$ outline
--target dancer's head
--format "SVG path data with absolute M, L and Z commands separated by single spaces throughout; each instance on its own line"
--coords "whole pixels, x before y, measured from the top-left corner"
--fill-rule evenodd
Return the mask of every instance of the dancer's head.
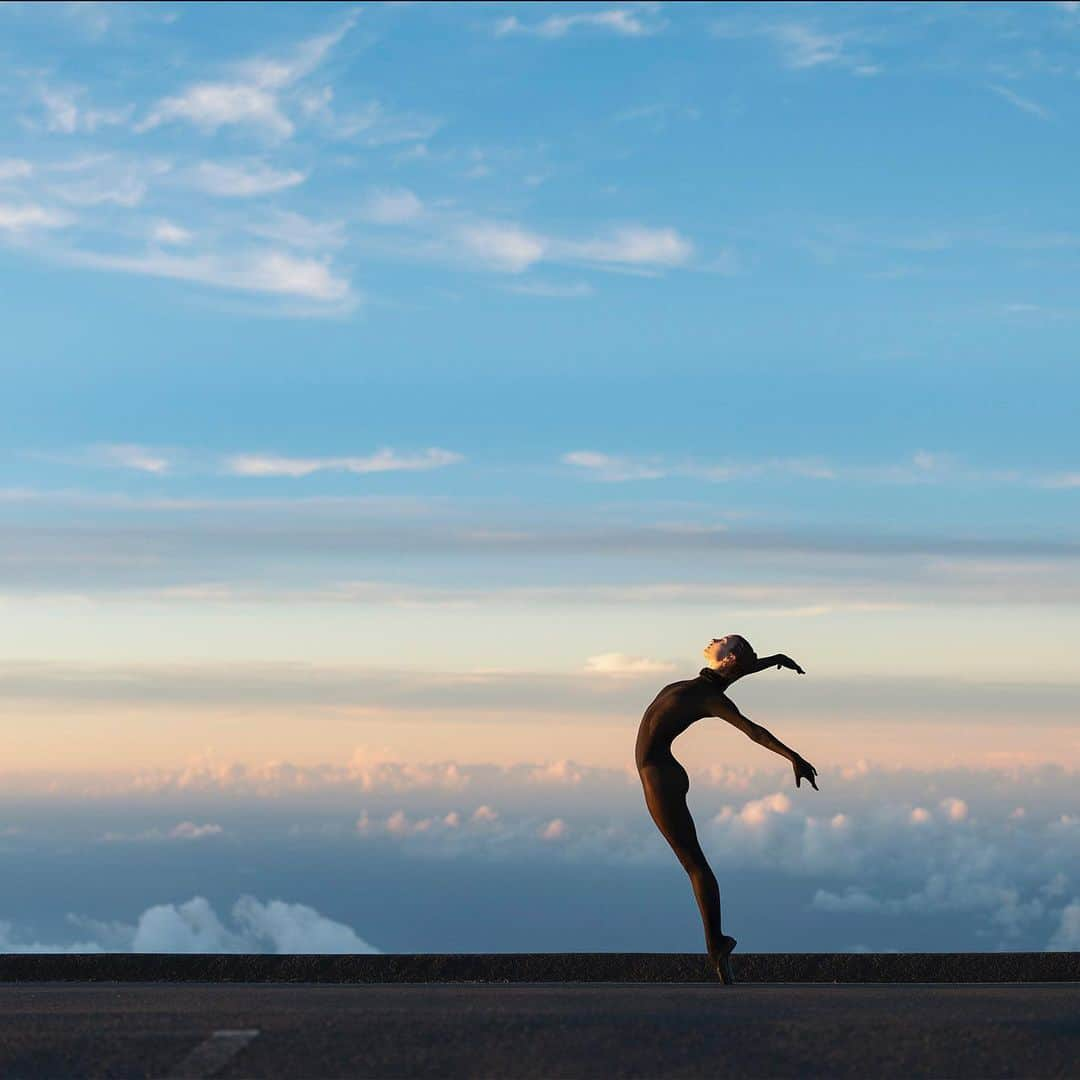
M 719 638 L 714 638 L 703 648 L 703 654 L 710 667 L 724 674 L 733 674 L 756 659 L 756 653 L 748 641 L 740 635 L 732 634 Z

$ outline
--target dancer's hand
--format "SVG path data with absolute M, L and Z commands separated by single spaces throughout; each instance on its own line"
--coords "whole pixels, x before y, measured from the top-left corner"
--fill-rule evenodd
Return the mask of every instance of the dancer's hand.
M 801 787 L 801 781 L 804 779 L 808 780 L 814 790 L 819 790 L 816 783 L 817 770 L 808 762 L 797 754 L 792 761 L 796 784 L 797 787 Z
M 794 671 L 800 674 L 805 674 L 805 671 L 792 659 L 784 654 L 778 654 L 776 659 L 778 668 L 786 668 Z

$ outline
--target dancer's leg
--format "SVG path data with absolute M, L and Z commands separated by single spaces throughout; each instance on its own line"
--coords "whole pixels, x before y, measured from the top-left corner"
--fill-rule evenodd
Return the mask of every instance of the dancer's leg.
M 735 939 L 723 934 L 721 927 L 721 910 L 718 884 L 699 844 L 694 823 L 686 802 L 687 781 L 685 772 L 677 763 L 673 766 L 646 765 L 640 772 L 647 806 L 654 821 L 669 843 L 690 878 L 703 923 L 709 956 L 726 982 L 731 980 L 728 956 L 735 944 Z

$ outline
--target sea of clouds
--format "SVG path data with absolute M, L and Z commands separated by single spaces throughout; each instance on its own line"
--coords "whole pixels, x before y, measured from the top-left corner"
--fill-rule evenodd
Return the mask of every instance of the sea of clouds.
M 43 781 L 12 777 L 0 806 L 0 856 L 7 868 L 0 929 L 1 951 L 315 952 L 700 950 L 701 929 L 688 881 L 647 814 L 636 773 L 560 760 L 511 766 L 399 762 L 362 749 L 347 764 L 318 766 L 197 762 L 182 769 Z M 819 791 L 794 787 L 790 772 L 774 769 L 692 768 L 689 800 L 702 844 L 721 883 L 726 925 L 748 951 L 1080 949 L 1080 824 L 1075 771 L 1059 767 L 927 770 L 890 768 L 864 762 L 821 773 Z

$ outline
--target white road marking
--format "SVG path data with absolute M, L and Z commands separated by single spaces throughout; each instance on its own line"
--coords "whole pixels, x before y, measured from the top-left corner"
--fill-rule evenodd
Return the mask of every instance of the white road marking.
M 215 1032 L 208 1038 L 198 1045 L 175 1066 L 167 1075 L 168 1080 L 205 1080 L 216 1075 L 227 1063 L 259 1034 L 259 1029 L 223 1029 Z

